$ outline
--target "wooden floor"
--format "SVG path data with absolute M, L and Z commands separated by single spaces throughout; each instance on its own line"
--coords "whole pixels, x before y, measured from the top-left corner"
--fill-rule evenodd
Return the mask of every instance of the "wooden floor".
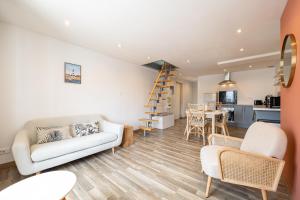
M 177 120 L 174 127 L 161 131 L 156 131 L 145 137 L 138 133 L 134 145 L 127 148 L 118 148 L 114 155 L 108 150 L 67 164 L 51 170 L 69 170 L 75 173 L 78 179 L 73 191 L 68 195 L 67 199 L 73 200 L 130 199 L 140 199 L 144 200 L 151 199 L 205 199 L 204 195 L 207 178 L 207 176 L 200 173 L 201 167 L 199 157 L 199 153 L 202 143 L 201 139 L 193 136 L 188 143 L 184 138 L 183 133 L 185 124 L 185 120 Z M 213 179 L 210 200 L 220 200 L 261 199 L 261 195 L 260 190 L 243 187 L 221 182 Z M 17 181 L 23 178 L 18 173 L 15 167 L 0 169 L 0 190 Z M 269 199 L 276 200 L 290 199 L 287 193 L 287 188 L 281 183 L 276 193 L 272 192 L 269 193 Z M 231 135 L 242 137 L 245 133 L 245 129 L 230 129 Z

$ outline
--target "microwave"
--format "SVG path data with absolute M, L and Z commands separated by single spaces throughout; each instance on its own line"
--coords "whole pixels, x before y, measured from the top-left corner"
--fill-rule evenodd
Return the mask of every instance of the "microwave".
M 276 97 L 270 97 L 270 103 L 269 107 L 272 108 L 280 108 L 280 96 Z

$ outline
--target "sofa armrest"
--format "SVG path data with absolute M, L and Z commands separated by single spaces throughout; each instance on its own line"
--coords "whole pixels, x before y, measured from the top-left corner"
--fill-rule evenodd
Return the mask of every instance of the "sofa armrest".
M 124 125 L 111 122 L 104 120 L 102 120 L 101 123 L 101 127 L 103 131 L 109 133 L 113 133 L 117 134 L 118 137 L 116 143 L 115 141 L 115 146 L 119 146 L 121 144 L 123 135 Z
M 252 187 L 264 190 L 276 191 L 283 169 L 285 162 L 281 160 L 261 155 L 238 150 L 231 148 L 224 148 L 218 153 L 221 178 L 222 181 L 240 185 Z
M 27 132 L 26 130 L 20 130 L 15 137 L 12 147 L 12 151 L 17 167 L 19 171 L 22 175 L 27 175 L 32 174 L 33 168 L 33 163 L 31 159 L 30 152 L 31 154 L 30 147 L 30 141 L 28 137 Z
M 241 139 L 236 137 L 226 136 L 218 134 L 212 134 L 208 137 L 208 141 L 210 145 L 215 145 L 228 147 L 237 148 L 239 149 L 242 143 L 243 139 Z

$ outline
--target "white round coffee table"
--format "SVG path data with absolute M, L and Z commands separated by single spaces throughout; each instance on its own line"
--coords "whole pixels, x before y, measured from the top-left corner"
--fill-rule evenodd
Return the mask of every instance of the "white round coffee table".
M 75 184 L 77 179 L 75 174 L 71 172 L 67 171 L 55 171 L 44 173 L 34 176 L 27 178 L 8 187 L 0 192 L 0 200 L 18 200 L 22 199 L 31 200 L 58 200 L 65 199 L 66 195 L 71 191 Z

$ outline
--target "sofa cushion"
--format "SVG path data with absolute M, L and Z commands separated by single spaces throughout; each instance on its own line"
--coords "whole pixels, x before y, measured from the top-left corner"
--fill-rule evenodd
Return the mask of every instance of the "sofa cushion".
M 102 132 L 100 133 L 94 134 L 83 137 L 77 137 L 70 139 L 53 142 L 49 143 L 41 144 L 36 144 L 31 146 L 31 159 L 35 162 L 37 162 L 57 157 L 74 152 L 89 148 L 103 144 L 111 142 L 117 139 L 117 134 L 111 133 Z
M 78 137 L 85 136 L 93 134 L 98 133 L 100 132 L 99 127 L 99 121 L 95 121 L 97 122 L 80 123 L 78 123 L 70 125 L 71 133 L 73 137 Z
M 214 145 L 210 145 L 202 147 L 200 153 L 200 158 L 203 171 L 209 176 L 215 178 L 220 179 L 220 172 L 219 165 L 218 152 L 225 147 Z
M 38 127 L 36 128 L 37 136 L 37 144 L 41 144 L 46 143 L 58 141 L 72 138 L 70 134 L 70 131 L 68 126 L 64 126 L 66 127 Z

